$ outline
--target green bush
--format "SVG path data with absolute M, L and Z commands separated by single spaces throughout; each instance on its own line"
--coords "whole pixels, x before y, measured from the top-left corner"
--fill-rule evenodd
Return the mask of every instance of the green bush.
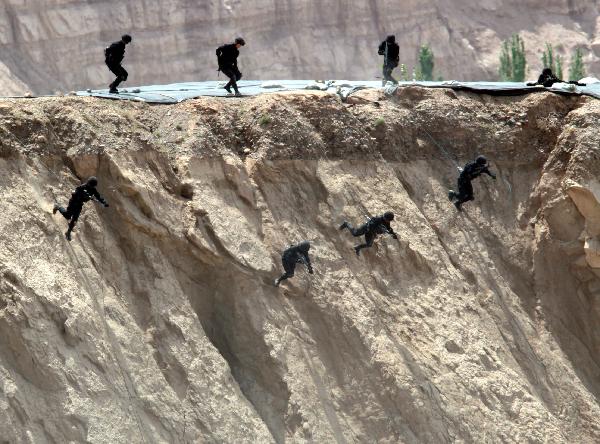
M 259 123 L 261 126 L 265 126 L 269 124 L 272 120 L 270 116 L 267 114 L 263 114 L 259 119 Z
M 525 79 L 526 66 L 527 64 L 524 43 L 523 39 L 517 34 L 515 34 L 508 40 L 503 41 L 500 57 L 500 62 L 499 73 L 501 81 L 523 82 Z
M 569 80 L 573 81 L 577 81 L 585 77 L 586 75 L 585 71 L 585 67 L 583 63 L 583 54 L 581 48 L 577 48 L 573 57 L 571 63 L 569 71 Z
M 418 57 L 418 66 L 419 80 L 424 80 L 429 81 L 433 80 L 434 60 L 434 55 L 429 45 L 425 44 L 420 47 Z
M 546 47 L 542 55 L 542 63 L 544 68 L 550 68 L 553 72 L 558 78 L 562 79 L 563 77 L 562 59 L 560 55 L 554 56 L 554 51 L 552 47 L 549 43 L 546 43 Z

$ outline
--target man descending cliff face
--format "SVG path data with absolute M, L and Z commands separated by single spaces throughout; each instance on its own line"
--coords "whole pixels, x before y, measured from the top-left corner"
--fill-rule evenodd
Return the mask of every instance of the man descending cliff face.
M 239 70 L 237 64 L 237 59 L 239 55 L 239 49 L 241 46 L 245 46 L 245 40 L 240 37 L 236 38 L 234 43 L 222 45 L 216 51 L 218 62 L 219 71 L 223 72 L 230 80 L 224 88 L 225 88 L 230 95 L 232 86 L 237 97 L 241 95 L 238 88 L 237 83 L 242 77 L 242 74 Z
M 450 189 L 448 196 L 450 201 L 454 201 L 456 208 L 460 211 L 462 211 L 461 205 L 466 202 L 474 199 L 473 188 L 471 181 L 484 173 L 496 180 L 496 175 L 490 172 L 488 168 L 487 160 L 484 156 L 480 156 L 473 162 L 467 163 L 461 172 L 458 179 L 458 193 Z
M 373 217 L 365 224 L 357 228 L 353 228 L 349 222 L 345 221 L 340 225 L 339 229 L 342 230 L 347 228 L 351 233 L 355 237 L 365 236 L 365 243 L 355 246 L 354 249 L 357 256 L 360 256 L 360 250 L 364 248 L 368 248 L 372 246 L 375 239 L 378 235 L 386 233 L 391 234 L 394 239 L 398 238 L 391 226 L 391 223 L 394 219 L 394 213 L 390 212 L 386 212 L 381 216 Z
M 115 42 L 105 49 L 105 62 L 110 71 L 118 77 L 109 85 L 109 93 L 118 94 L 118 90 L 117 88 L 121 82 L 126 81 L 128 77 L 128 73 L 121 65 L 124 58 L 126 45 L 132 41 L 132 37 L 129 35 L 123 35 L 120 41 Z
M 83 184 L 77 187 L 70 198 L 68 206 L 66 210 L 57 204 L 54 205 L 53 214 L 59 211 L 65 219 L 69 220 L 68 230 L 65 234 L 67 240 L 71 241 L 71 233 L 81 213 L 84 203 L 85 203 L 93 199 L 98 201 L 106 207 L 110 206 L 103 198 L 96 189 L 98 182 L 96 178 L 92 176 Z
M 275 286 L 279 286 L 280 282 L 294 276 L 295 268 L 297 263 L 302 263 L 307 266 L 309 274 L 313 274 L 313 270 L 308 253 L 310 249 L 310 244 L 307 240 L 299 244 L 290 246 L 289 248 L 285 250 L 282 256 L 282 262 L 285 273 L 275 281 Z
M 527 83 L 527 86 L 535 86 L 540 85 L 546 87 L 552 87 L 556 83 L 566 83 L 573 84 L 579 86 L 586 86 L 586 84 L 580 83 L 576 81 L 569 81 L 567 82 L 555 76 L 550 68 L 545 68 L 539 77 L 537 82 L 533 82 Z
M 385 86 L 386 82 L 390 81 L 397 85 L 398 81 L 392 76 L 392 71 L 399 65 L 399 47 L 395 40 L 395 35 L 390 35 L 379 46 L 378 54 L 384 56 L 383 75 L 382 85 Z

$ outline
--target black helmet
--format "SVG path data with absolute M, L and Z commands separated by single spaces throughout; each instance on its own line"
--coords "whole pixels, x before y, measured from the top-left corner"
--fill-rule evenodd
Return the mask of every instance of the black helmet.
M 237 37 L 235 40 L 235 44 L 240 44 L 241 46 L 245 46 L 246 42 L 245 41 L 242 37 Z
M 299 249 L 304 252 L 307 253 L 310 249 L 310 242 L 308 241 L 304 241 L 298 245 Z
M 126 34 L 124 35 L 123 35 L 121 39 L 122 39 L 122 41 L 128 44 L 129 43 L 132 41 L 132 37 L 130 35 Z
M 394 213 L 389 211 L 385 213 L 384 214 L 383 216 L 386 221 L 390 221 L 394 220 Z
M 387 35 L 386 41 L 389 43 L 395 43 L 395 35 L 389 35 L 388 37 Z
M 481 155 L 477 157 L 476 162 L 479 165 L 483 165 L 487 164 L 487 160 L 485 156 Z
M 542 75 L 547 76 L 553 75 L 552 70 L 549 68 L 544 68 L 542 72 Z
M 87 181 L 86 183 L 88 186 L 95 187 L 97 186 L 98 182 L 97 178 L 95 176 L 91 176 Z

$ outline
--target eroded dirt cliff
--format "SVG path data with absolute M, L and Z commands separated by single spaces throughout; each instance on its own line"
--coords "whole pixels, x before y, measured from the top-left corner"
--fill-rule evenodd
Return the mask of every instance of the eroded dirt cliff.
M 392 97 L 366 90 L 341 103 L 337 97 L 321 93 L 276 94 L 242 99 L 199 99 L 171 107 L 80 98 L 0 101 L 0 382 L 0 435 L 8 442 L 280 442 L 597 442 L 600 438 L 599 378 L 600 218 L 599 101 L 548 94 L 503 98 L 407 87 Z M 95 174 L 110 208 L 87 204 L 70 244 L 64 240 L 65 220 L 50 213 L 55 199 L 64 204 L 80 179 Z M 355 240 L 336 228 L 343 219 L 361 223 L 365 213 L 374 214 L 393 209 L 399 241 L 384 237 L 358 259 L 351 250 Z M 481 178 L 475 184 L 476 200 L 458 214 L 445 195 L 458 174 L 452 159 L 462 163 L 481 153 L 489 157 L 499 180 Z M 301 270 L 278 290 L 271 283 L 281 270 L 279 254 L 288 244 L 310 239 L 315 276 Z

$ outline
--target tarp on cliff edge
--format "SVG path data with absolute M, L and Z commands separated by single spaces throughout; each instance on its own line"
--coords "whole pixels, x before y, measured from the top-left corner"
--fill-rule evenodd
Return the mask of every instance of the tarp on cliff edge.
M 82 91 L 77 92 L 77 96 L 88 96 L 119 100 L 130 100 L 161 104 L 172 104 L 199 97 L 226 97 L 227 93 L 223 88 L 225 81 L 207 81 L 133 87 L 120 89 L 120 94 L 109 94 L 107 89 Z M 397 85 L 388 84 L 386 92 L 392 93 L 398 88 L 416 85 L 431 88 L 443 88 L 470 91 L 493 95 L 522 95 L 542 91 L 549 91 L 561 94 L 578 95 L 587 95 L 600 99 L 600 83 L 595 83 L 584 87 L 563 83 L 556 84 L 550 88 L 546 88 L 539 86 L 529 87 L 525 83 L 509 82 L 469 82 L 447 81 L 430 82 L 424 81 L 401 82 Z M 307 90 L 319 90 L 339 94 L 343 99 L 357 90 L 371 88 L 382 88 L 381 81 L 356 81 L 334 80 L 323 81 L 301 80 L 253 81 L 249 80 L 237 82 L 243 95 L 250 96 L 272 92 Z

